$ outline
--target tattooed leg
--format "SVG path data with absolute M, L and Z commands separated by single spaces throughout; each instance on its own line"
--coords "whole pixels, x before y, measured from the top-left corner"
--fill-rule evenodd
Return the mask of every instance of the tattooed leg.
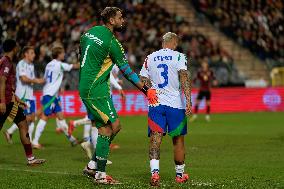
M 159 168 L 160 150 L 160 146 L 162 139 L 163 134 L 158 132 L 152 132 L 150 136 L 150 141 L 149 154 L 150 162 L 151 174 L 154 175 L 156 173 L 160 174 L 159 173 Z
M 162 139 L 163 134 L 158 132 L 152 132 L 150 136 L 150 141 L 149 156 L 150 160 L 152 159 L 156 159 L 159 160 L 160 158 L 160 146 Z

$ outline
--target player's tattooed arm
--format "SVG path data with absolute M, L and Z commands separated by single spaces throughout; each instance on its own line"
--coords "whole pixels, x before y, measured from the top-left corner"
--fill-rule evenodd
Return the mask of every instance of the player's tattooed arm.
M 177 73 L 179 73 L 179 78 L 181 86 L 182 89 L 185 95 L 186 101 L 190 103 L 187 103 L 187 108 L 186 112 L 188 116 L 191 112 L 191 110 L 189 110 L 189 106 L 191 106 L 191 83 L 189 75 L 189 72 L 186 70 L 181 70 Z
M 151 132 L 150 140 L 149 155 L 150 161 L 151 159 L 155 159 L 159 160 L 160 158 L 160 145 L 162 141 L 163 133 L 155 132 Z
M 146 77 L 142 76 L 140 76 L 140 80 L 141 78 L 142 83 L 146 84 L 150 89 L 152 86 L 150 79 Z

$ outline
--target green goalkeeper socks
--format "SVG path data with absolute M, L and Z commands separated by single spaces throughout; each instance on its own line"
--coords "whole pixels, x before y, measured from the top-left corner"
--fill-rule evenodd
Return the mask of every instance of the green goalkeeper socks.
M 110 138 L 110 144 L 112 142 L 116 135 L 117 134 L 112 134 Z
M 109 144 L 110 146 L 110 137 L 101 135 L 99 134 L 98 136 L 96 148 L 96 152 L 93 154 L 96 156 L 97 162 L 98 171 L 102 172 L 106 172 L 105 171 L 106 164 L 110 149 Z M 94 160 L 94 157 L 93 158 Z

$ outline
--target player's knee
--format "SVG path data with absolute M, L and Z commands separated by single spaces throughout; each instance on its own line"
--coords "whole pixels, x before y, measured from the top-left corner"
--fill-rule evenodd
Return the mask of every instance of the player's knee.
M 102 127 L 101 126 L 98 130 L 98 133 L 101 135 L 107 136 L 111 136 L 113 133 L 112 128 L 107 125 Z
M 34 112 L 31 116 L 31 122 L 34 122 L 35 120 L 35 116 Z
M 173 137 L 173 145 L 177 147 L 181 147 L 184 146 L 184 137 L 182 136 L 175 136 L 177 137 Z
M 119 120 L 118 119 L 113 123 L 111 124 L 113 132 L 113 134 L 117 134 L 121 129 L 121 125 Z
M 48 119 L 48 117 L 49 116 L 45 115 L 45 113 L 42 113 L 41 115 L 41 119 L 45 121 L 49 120 Z

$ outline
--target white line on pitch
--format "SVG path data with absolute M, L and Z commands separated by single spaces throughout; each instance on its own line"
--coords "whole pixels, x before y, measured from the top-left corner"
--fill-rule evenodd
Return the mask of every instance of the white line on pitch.
M 0 170 L 13 171 L 27 172 L 34 173 L 41 173 L 52 174 L 67 175 L 81 176 L 81 174 L 78 174 L 66 172 L 50 171 L 44 171 L 34 170 L 24 169 L 8 168 L 0 167 Z

